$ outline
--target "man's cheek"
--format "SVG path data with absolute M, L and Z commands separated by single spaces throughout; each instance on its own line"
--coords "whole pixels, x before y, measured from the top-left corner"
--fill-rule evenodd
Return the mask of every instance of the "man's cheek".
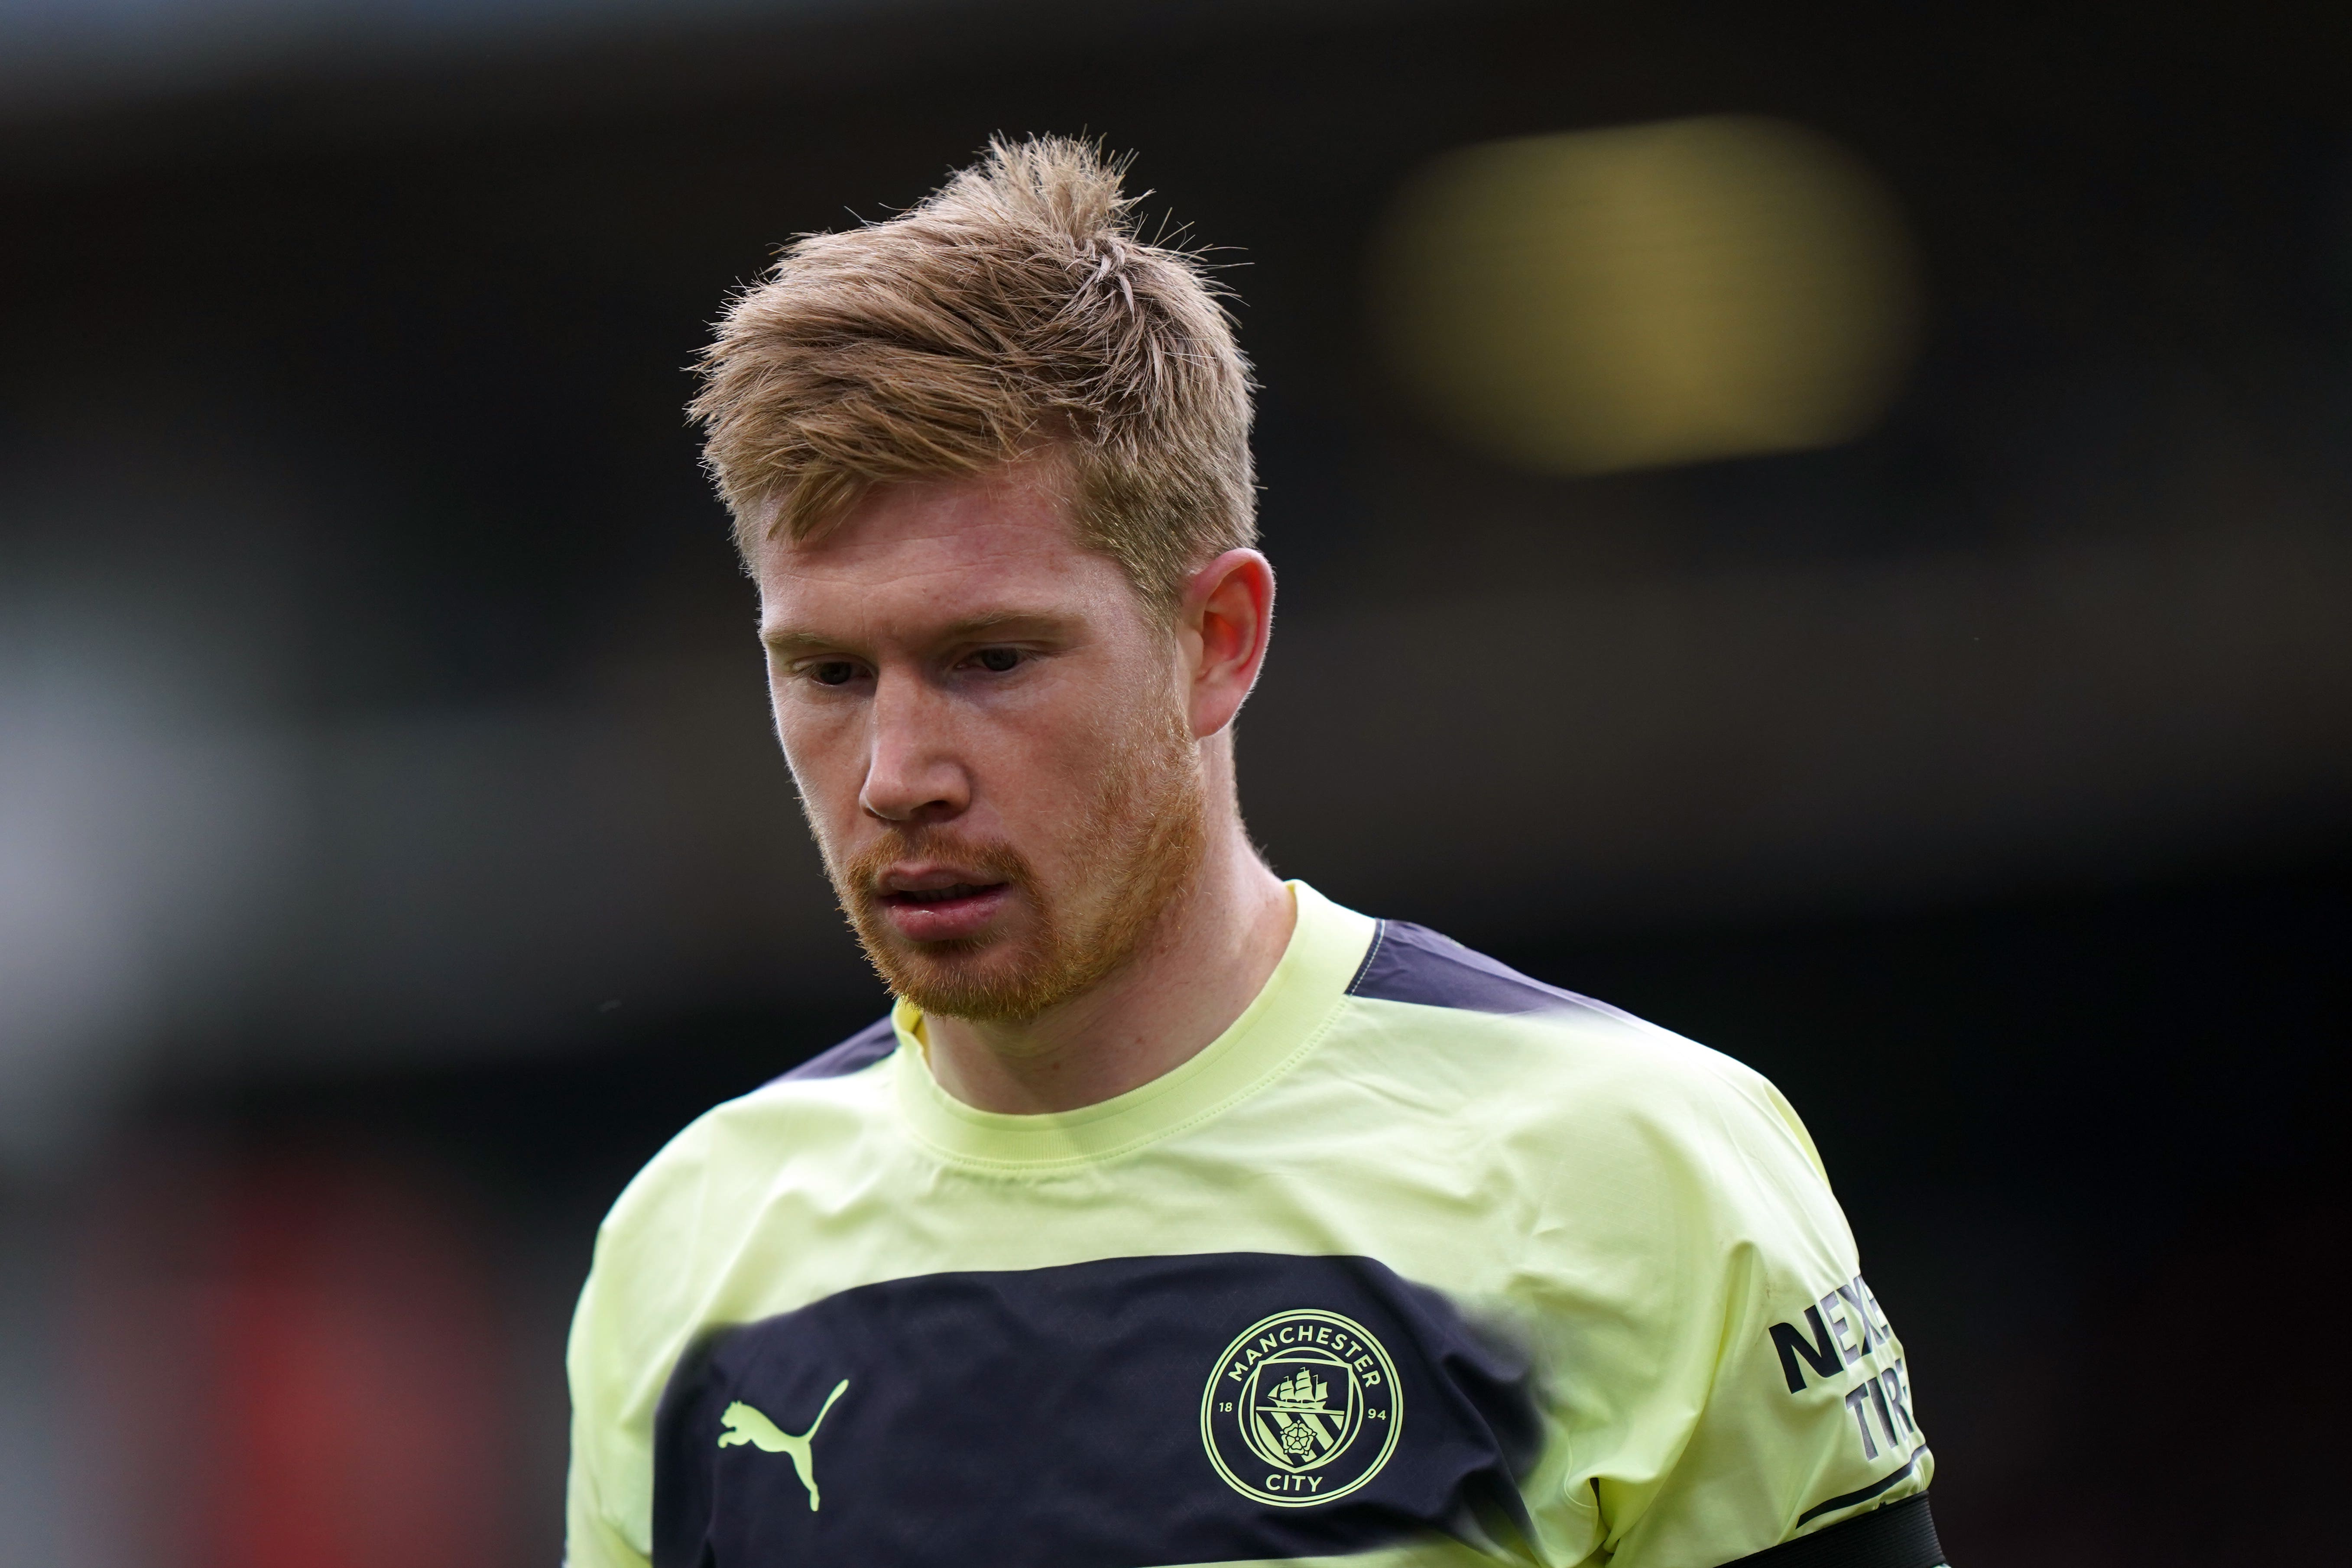
M 797 794 L 811 816 L 826 823 L 839 819 L 845 811 L 854 816 L 856 800 L 862 783 L 854 766 L 845 766 L 836 748 L 823 743 L 823 737 L 811 735 L 805 727 L 793 725 L 781 714 L 778 729 L 786 764 Z

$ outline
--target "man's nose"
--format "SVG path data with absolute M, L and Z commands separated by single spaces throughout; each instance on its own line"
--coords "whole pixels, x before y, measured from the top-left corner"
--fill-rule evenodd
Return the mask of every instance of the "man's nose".
M 868 815 L 893 823 L 918 824 L 950 820 L 969 807 L 971 796 L 970 777 L 955 754 L 950 715 L 942 698 L 919 679 L 886 671 L 878 678 L 872 707 L 868 763 L 858 803 Z

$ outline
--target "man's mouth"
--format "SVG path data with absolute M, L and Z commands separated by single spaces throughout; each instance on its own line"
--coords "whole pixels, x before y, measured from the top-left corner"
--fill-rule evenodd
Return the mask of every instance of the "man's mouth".
M 902 938 L 920 943 L 970 940 L 981 936 L 1003 910 L 1012 893 L 1011 884 L 1003 881 L 959 880 L 930 886 L 889 886 L 887 878 L 878 900 L 889 923 Z M 927 882 L 931 878 L 907 878 L 909 882 Z
M 942 888 L 888 893 L 884 896 L 886 902 L 911 904 L 932 904 L 971 897 L 1002 887 L 1003 883 L 975 883 L 959 882 Z

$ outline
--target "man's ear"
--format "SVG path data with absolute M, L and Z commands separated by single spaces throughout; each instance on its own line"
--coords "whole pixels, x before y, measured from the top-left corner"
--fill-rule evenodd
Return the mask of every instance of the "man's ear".
M 1196 737 L 1205 738 L 1222 731 L 1233 721 L 1253 687 L 1264 661 L 1270 631 L 1275 592 L 1274 570 L 1263 553 L 1252 549 L 1234 549 L 1216 556 L 1189 578 L 1179 609 L 1177 630 L 1190 667 L 1191 724 Z

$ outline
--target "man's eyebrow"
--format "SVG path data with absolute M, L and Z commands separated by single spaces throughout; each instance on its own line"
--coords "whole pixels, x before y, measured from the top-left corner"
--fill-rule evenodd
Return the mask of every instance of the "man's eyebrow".
M 962 641 L 992 632 L 1011 629 L 1060 630 L 1070 625 L 1070 617 L 1052 611 L 1025 609 L 1003 609 L 965 617 L 943 628 L 938 640 L 944 642 Z
M 837 646 L 835 641 L 813 632 L 786 626 L 772 629 L 762 628 L 760 635 L 761 643 L 772 652 L 786 653 L 822 651 Z
M 970 641 L 993 632 L 1024 631 L 1059 632 L 1072 626 L 1072 616 L 1050 610 L 1008 608 L 965 616 L 939 628 L 929 640 L 943 644 Z M 829 651 L 845 647 L 843 640 L 806 629 L 786 626 L 761 631 L 761 640 L 772 653 L 788 654 Z

